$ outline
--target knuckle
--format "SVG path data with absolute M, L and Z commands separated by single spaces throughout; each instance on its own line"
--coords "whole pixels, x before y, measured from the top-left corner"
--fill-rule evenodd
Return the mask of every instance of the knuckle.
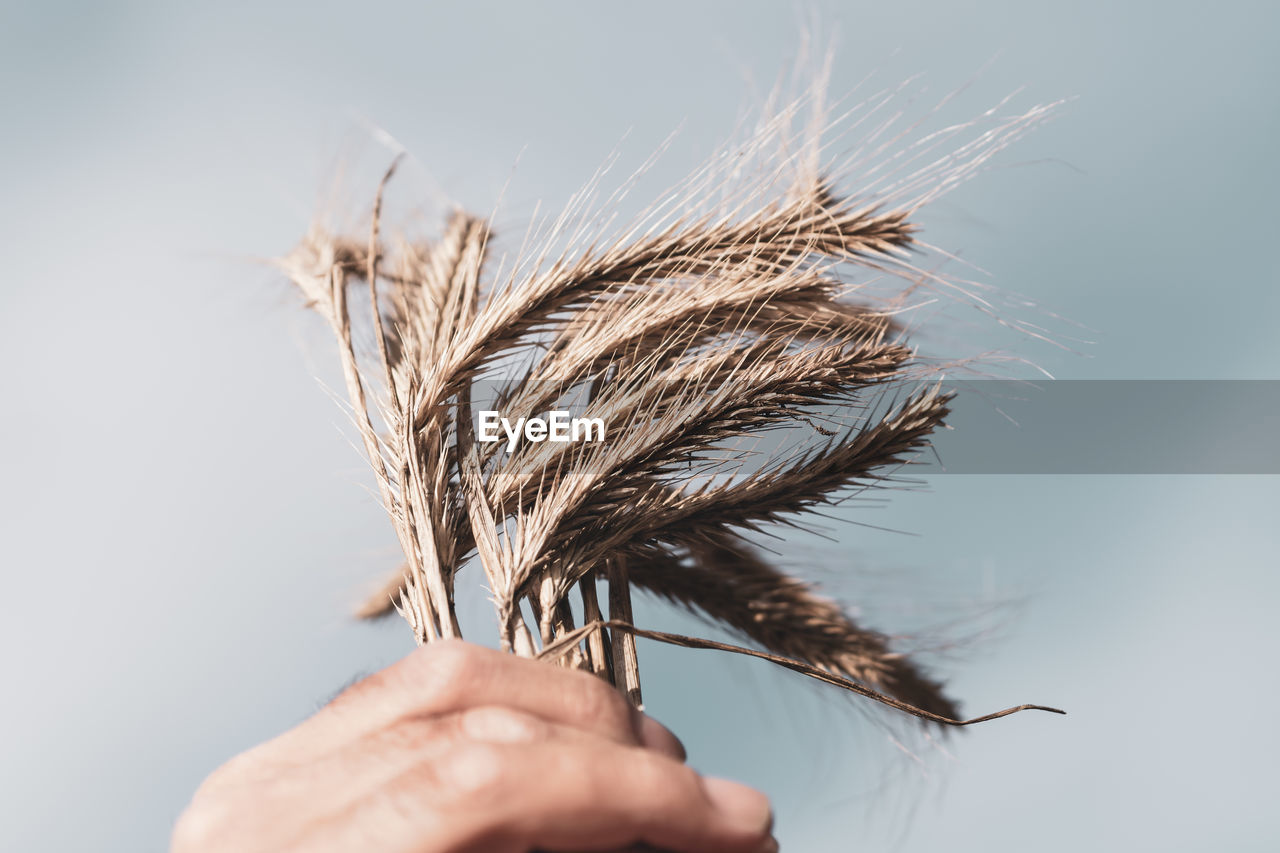
M 443 793 L 457 801 L 479 806 L 498 801 L 502 798 L 511 770 L 509 761 L 501 748 L 489 743 L 467 741 L 460 743 L 444 756 L 435 771 L 436 781 L 443 786 Z
M 459 728 L 464 737 L 474 740 L 496 743 L 525 743 L 533 741 L 544 735 L 547 727 L 543 721 L 533 715 L 510 708 L 499 706 L 481 706 L 462 711 L 458 716 Z
M 408 671 L 404 673 L 406 680 L 411 680 L 416 690 L 425 690 L 430 705 L 437 707 L 445 707 L 463 702 L 469 693 L 477 663 L 475 650 L 467 644 L 457 640 L 446 640 L 430 643 L 412 654 L 408 660 Z
M 457 639 L 440 639 L 428 643 L 419 649 L 415 654 L 433 666 L 442 666 L 446 668 L 454 666 L 469 665 L 477 655 L 478 648 L 473 645 Z

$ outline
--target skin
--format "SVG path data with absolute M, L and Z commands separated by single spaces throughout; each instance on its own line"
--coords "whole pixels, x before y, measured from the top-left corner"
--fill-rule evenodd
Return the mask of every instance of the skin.
M 766 796 L 732 781 L 701 776 L 686 764 L 683 747 L 668 730 L 629 706 L 616 691 L 594 676 L 452 640 L 422 647 L 401 661 L 357 683 L 301 725 L 232 759 L 206 779 L 175 826 L 171 853 L 333 853 L 353 851 L 388 853 L 527 853 L 534 850 L 611 851 L 657 848 L 675 853 L 769 853 L 776 850 Z

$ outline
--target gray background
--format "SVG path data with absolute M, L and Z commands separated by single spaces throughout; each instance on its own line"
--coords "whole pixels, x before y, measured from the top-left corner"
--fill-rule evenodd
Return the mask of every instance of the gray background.
M 403 625 L 357 626 L 345 617 L 354 599 L 396 559 L 394 542 L 339 411 L 315 380 L 336 377 L 327 341 L 279 279 L 252 259 L 284 252 L 305 229 L 337 162 L 386 162 L 374 128 L 390 133 L 415 156 L 407 183 L 487 211 L 520 161 L 499 223 L 518 228 L 539 198 L 557 206 L 618 146 L 635 163 L 677 125 L 684 128 L 659 175 L 691 169 L 792 56 L 805 13 L 785 4 L 145 4 L 7 4 L 0 19 L 2 281 L 0 285 L 2 632 L 0 850 L 163 850 L 170 823 L 204 773 L 232 754 L 297 722 L 347 680 L 407 653 L 411 638 Z M 786 555 L 887 631 L 912 631 L 973 712 L 1034 700 L 1067 707 L 1070 717 L 1024 714 L 939 741 L 757 662 L 644 645 L 649 709 L 683 735 L 698 767 L 758 784 L 775 798 L 781 839 L 790 850 L 1267 850 L 1277 848 L 1275 633 L 1278 479 L 1262 477 L 949 476 L 826 526 L 833 538 L 795 537 Z M 1277 15 L 1271 3 L 898 3 L 819 5 L 819 35 L 841 31 L 833 88 L 842 93 L 872 71 L 886 86 L 919 72 L 934 95 L 970 83 L 962 106 L 975 112 L 1024 85 L 1023 103 L 1078 96 L 1058 117 L 924 217 L 931 239 L 984 266 L 991 279 L 1093 329 L 1079 355 L 1025 342 L 1025 356 L 1068 379 L 1280 378 L 1275 260 Z M 486 636 L 483 597 L 471 595 L 463 611 Z M 641 616 L 659 627 L 689 624 L 650 606 Z M 373 178 L 352 180 L 364 204 Z

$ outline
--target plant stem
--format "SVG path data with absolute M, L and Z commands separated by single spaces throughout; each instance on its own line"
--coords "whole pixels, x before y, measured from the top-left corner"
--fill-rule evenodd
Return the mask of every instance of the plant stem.
M 602 629 L 589 634 L 587 642 L 587 658 L 593 672 L 611 684 L 616 684 L 615 680 L 608 632 Z M 590 625 L 594 622 L 603 621 L 596 588 L 596 571 L 587 572 L 579 582 L 579 588 L 583 604 L 584 624 Z
M 638 669 L 638 661 L 634 636 L 627 632 L 614 632 L 612 638 L 613 660 L 615 679 L 620 675 L 622 679 L 616 684 L 633 707 L 643 710 L 643 706 Z M 631 625 L 633 621 L 628 572 L 625 557 L 615 557 L 608 560 L 609 582 L 609 601 L 610 619 Z

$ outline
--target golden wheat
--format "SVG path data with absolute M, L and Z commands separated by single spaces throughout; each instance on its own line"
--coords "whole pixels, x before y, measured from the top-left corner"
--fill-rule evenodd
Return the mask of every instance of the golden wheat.
M 280 264 L 336 337 L 356 424 L 405 556 L 405 566 L 360 613 L 367 617 L 398 609 L 421 642 L 462 635 L 454 607 L 455 576 L 472 559 L 481 569 L 496 606 L 503 648 L 590 669 L 641 703 L 635 636 L 756 655 L 940 724 L 968 724 L 937 682 L 810 587 L 771 565 L 741 536 L 766 524 L 786 523 L 855 489 L 875 488 L 924 447 L 949 413 L 933 369 L 909 345 L 899 315 L 921 288 L 965 289 L 917 265 L 917 213 L 1042 117 L 1047 108 L 947 129 L 910 143 L 877 116 L 887 100 L 874 98 L 844 116 L 845 123 L 875 127 L 844 158 L 827 157 L 830 126 L 816 93 L 767 112 L 753 135 L 700 170 L 634 221 L 612 230 L 589 208 L 598 179 L 559 216 L 532 232 L 511 263 L 490 274 L 493 235 L 486 219 L 458 211 L 431 244 L 382 234 L 382 198 L 395 164 L 378 186 L 367 240 L 314 229 Z M 698 612 L 764 650 L 650 631 L 633 625 L 633 586 Z M 566 407 L 609 428 L 603 441 L 540 441 L 529 419 Z M 477 395 L 526 429 L 524 441 L 492 442 L 477 433 Z M 373 354 L 361 354 L 354 315 L 372 329 Z M 571 603 L 576 587 L 584 623 L 577 627 Z M 606 617 L 596 591 L 600 581 L 608 585 Z M 796 122 L 806 104 L 818 118 Z

